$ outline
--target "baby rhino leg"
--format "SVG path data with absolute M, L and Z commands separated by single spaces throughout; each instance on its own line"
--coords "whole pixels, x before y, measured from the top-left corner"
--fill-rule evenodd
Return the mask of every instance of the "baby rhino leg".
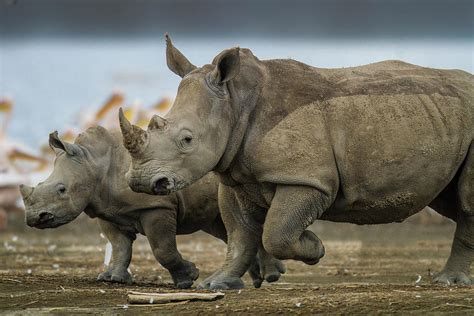
M 177 248 L 176 241 L 176 210 L 161 209 L 153 211 L 147 211 L 142 213 L 140 218 L 141 224 L 148 239 L 154 255 L 158 262 L 170 272 L 174 283 L 179 288 L 190 288 L 199 275 L 199 271 L 193 263 L 183 259 Z
M 98 276 L 97 280 L 101 281 L 123 283 L 132 284 L 132 277 L 128 271 L 128 269 L 132 255 L 132 244 L 135 236 L 122 231 L 110 222 L 99 219 L 98 222 L 103 232 L 112 245 L 112 257 L 107 269 Z

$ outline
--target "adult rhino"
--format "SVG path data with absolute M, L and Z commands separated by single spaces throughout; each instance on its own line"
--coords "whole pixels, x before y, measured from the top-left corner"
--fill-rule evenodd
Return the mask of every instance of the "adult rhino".
M 49 145 L 57 154 L 52 174 L 35 188 L 24 186 L 20 188 L 26 208 L 26 221 L 29 226 L 43 229 L 57 227 L 72 221 L 83 212 L 92 218 L 98 218 L 99 224 L 103 232 L 112 245 L 112 260 L 106 271 L 98 275 L 98 280 L 123 283 L 132 283 L 132 278 L 127 270 L 132 256 L 132 244 L 138 234 L 146 235 L 155 257 L 171 274 L 174 284 L 180 288 L 190 287 L 199 275 L 199 271 L 192 262 L 183 259 L 177 248 L 176 235 L 188 234 L 202 230 L 224 241 L 228 238 L 220 216 L 217 201 L 218 180 L 212 174 L 205 176 L 190 187 L 169 196 L 153 196 L 133 192 L 126 183 L 125 174 L 130 164 L 130 156 L 124 147 L 122 136 L 119 131 L 109 131 L 99 126 L 88 129 L 77 137 L 74 144 L 62 141 L 56 132 L 50 134 Z M 268 281 L 276 281 L 285 270 L 281 262 L 271 257 L 262 249 L 257 260 L 253 259 L 249 271 L 255 287 L 260 287 L 264 277 Z
M 199 68 L 190 63 L 173 45 L 167 36 L 167 66 L 182 78 L 173 107 L 165 118 L 153 116 L 147 131 L 122 125 L 122 132 L 133 156 L 129 174 L 129 184 L 133 190 L 153 194 L 167 194 L 186 187 L 212 170 L 218 174 L 222 185 L 219 197 L 220 211 L 229 235 L 228 253 L 225 265 L 201 285 L 207 288 L 242 287 L 240 278 L 247 268 L 261 240 L 267 252 L 280 259 L 293 259 L 315 265 L 324 254 L 324 248 L 317 236 L 306 228 L 317 219 L 360 224 L 374 224 L 401 221 L 428 206 L 457 223 L 451 254 L 443 270 L 433 279 L 437 282 L 470 284 L 470 266 L 474 257 L 474 81 L 472 75 L 464 71 L 431 69 L 397 61 L 385 61 L 358 67 L 337 69 L 315 68 L 294 60 L 260 60 L 248 49 L 233 48 L 225 50 L 215 57 L 212 63 Z

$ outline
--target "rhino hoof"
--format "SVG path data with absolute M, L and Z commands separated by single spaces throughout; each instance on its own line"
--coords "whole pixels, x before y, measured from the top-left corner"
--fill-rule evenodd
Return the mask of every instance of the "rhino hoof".
M 270 283 L 278 281 L 280 277 L 280 273 L 273 273 L 265 275 L 265 280 Z
M 209 289 L 212 290 L 225 290 L 240 289 L 244 288 L 244 284 L 242 280 L 240 278 L 234 277 L 230 277 L 226 278 L 213 280 L 210 282 Z
M 284 265 L 281 261 L 276 259 L 272 259 L 270 267 L 266 266 L 265 268 L 265 272 L 264 277 L 266 281 L 270 283 L 275 282 L 279 280 L 281 276 L 282 273 L 283 275 L 286 271 L 286 269 Z
M 119 274 L 114 273 L 110 271 L 105 271 L 101 273 L 97 276 L 97 281 L 108 282 L 122 283 L 131 284 L 133 280 L 131 275 L 126 271 L 125 273 Z
M 263 279 L 261 278 L 256 278 L 252 280 L 253 282 L 254 289 L 255 288 L 260 288 L 263 282 Z
M 187 289 L 191 287 L 193 283 L 193 281 L 191 280 L 187 280 L 179 282 L 176 285 L 177 288 L 182 289 Z
M 132 284 L 132 277 L 127 271 L 126 273 L 120 274 L 112 274 L 110 280 L 112 282 L 128 284 Z
M 242 280 L 237 277 L 227 277 L 220 275 L 220 272 L 218 271 L 206 279 L 201 283 L 197 287 L 197 289 L 218 290 L 223 290 L 240 289 L 244 288 L 244 284 Z
M 450 285 L 472 285 L 473 283 L 468 274 L 464 272 L 460 271 L 442 271 L 432 279 L 436 283 L 440 283 Z
M 105 271 L 101 273 L 100 273 L 97 278 L 97 281 L 105 282 L 103 281 L 107 282 L 111 280 L 111 272 L 109 271 Z
M 305 264 L 312 265 L 319 263 L 319 261 L 325 254 L 325 248 L 323 244 L 319 238 L 312 232 L 308 230 L 305 230 L 302 235 L 301 239 L 305 240 L 305 239 L 314 245 L 314 252 L 313 250 L 314 255 L 313 258 L 307 258 L 302 260 Z
M 190 288 L 195 280 L 199 277 L 199 271 L 193 263 L 189 263 L 184 269 L 176 271 L 170 271 L 171 274 L 175 285 L 178 288 L 183 289 Z

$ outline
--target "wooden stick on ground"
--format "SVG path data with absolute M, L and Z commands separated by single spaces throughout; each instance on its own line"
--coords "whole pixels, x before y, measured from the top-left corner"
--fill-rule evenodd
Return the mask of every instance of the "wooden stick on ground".
M 224 293 L 220 292 L 212 293 L 195 293 L 191 292 L 185 293 L 186 292 L 174 293 L 147 293 L 131 291 L 128 294 L 128 302 L 131 304 L 158 304 L 174 302 L 183 301 L 194 301 L 198 300 L 205 301 L 211 301 L 219 299 L 224 297 Z

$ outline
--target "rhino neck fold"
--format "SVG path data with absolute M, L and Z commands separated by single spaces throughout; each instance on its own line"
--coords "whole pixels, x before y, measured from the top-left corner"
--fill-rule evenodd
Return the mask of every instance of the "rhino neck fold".
M 124 174 L 126 170 L 124 166 L 127 165 L 128 160 L 124 156 L 125 148 L 121 147 L 121 134 L 115 133 L 110 137 L 97 137 L 90 139 L 84 144 L 88 152 L 88 164 L 92 177 L 90 184 L 93 188 L 92 192 L 94 192 L 90 198 L 86 213 L 89 217 L 103 217 L 104 207 L 104 200 L 106 205 L 110 203 L 110 199 L 114 196 L 113 191 L 117 188 L 115 184 L 125 180 L 120 178 L 122 169 Z
M 240 95 L 236 92 L 233 84 L 228 84 L 228 88 L 231 96 L 232 104 L 232 109 L 234 113 L 234 120 L 229 139 L 228 140 L 226 148 L 217 165 L 213 170 L 218 173 L 225 173 L 229 168 L 233 162 L 240 148 L 247 129 L 249 117 L 256 105 L 260 95 L 260 90 L 259 85 L 255 86 L 247 96 L 244 100 L 239 100 L 237 96 Z

